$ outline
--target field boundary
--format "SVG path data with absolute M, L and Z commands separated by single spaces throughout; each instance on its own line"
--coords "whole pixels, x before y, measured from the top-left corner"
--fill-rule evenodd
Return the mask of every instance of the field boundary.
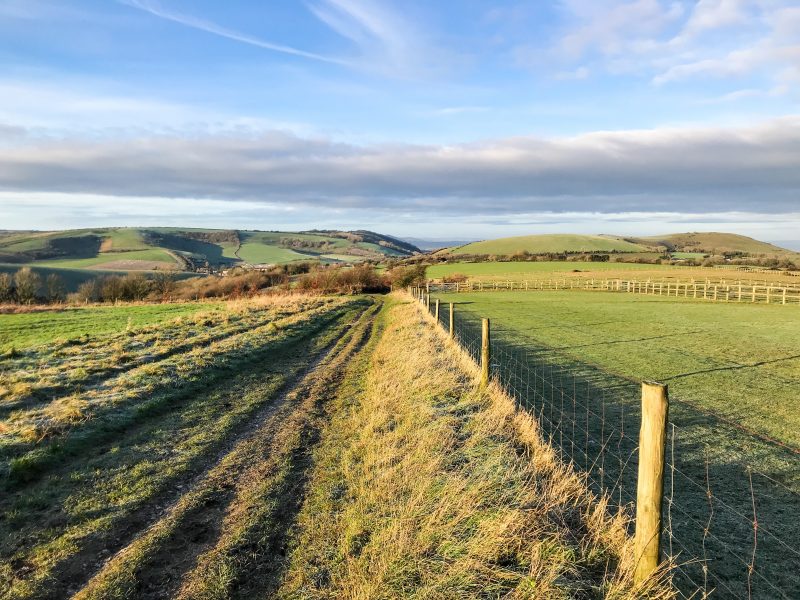
M 558 279 L 541 279 L 517 281 L 512 280 L 500 281 L 469 280 L 464 282 L 427 282 L 425 292 L 450 293 L 466 293 L 500 291 L 551 291 L 574 290 L 626 293 L 692 299 L 721 302 L 776 304 L 785 305 L 792 304 L 800 306 L 800 286 L 730 282 L 719 282 L 690 280 L 686 281 L 677 280 L 665 281 L 642 280 L 636 279 L 562 278 Z
M 724 428 L 738 428 L 736 423 L 723 423 L 682 401 L 668 402 L 666 386 L 661 386 L 668 409 L 660 426 L 663 435 L 658 441 L 662 454 L 662 471 L 654 474 L 639 468 L 640 447 L 652 444 L 652 423 L 645 428 L 646 398 L 654 386 L 649 382 L 607 381 L 597 376 L 597 368 L 589 364 L 581 371 L 552 362 L 537 351 L 492 338 L 489 321 L 467 311 L 454 312 L 455 304 L 433 299 L 424 287 L 411 289 L 424 314 L 428 315 L 478 364 L 484 384 L 495 382 L 524 410 L 538 420 L 542 436 L 565 462 L 584 475 L 590 489 L 606 501 L 610 510 L 626 513 L 633 522 L 639 521 L 652 496 L 642 495 L 643 482 L 657 480 L 658 506 L 655 533 L 663 565 L 668 565 L 675 588 L 683 598 L 794 598 L 800 591 L 800 582 L 788 574 L 800 556 L 797 539 L 783 519 L 800 504 L 800 492 L 791 476 L 787 479 L 770 465 L 756 467 L 725 443 Z M 737 437 L 733 443 L 748 446 L 758 455 L 769 440 Z M 797 449 L 782 445 L 776 451 L 786 465 L 797 462 Z

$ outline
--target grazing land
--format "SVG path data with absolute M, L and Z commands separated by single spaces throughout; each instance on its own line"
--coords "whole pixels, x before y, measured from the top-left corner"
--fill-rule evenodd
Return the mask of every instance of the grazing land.
M 498 389 L 480 390 L 475 368 L 400 295 L 386 300 L 368 296 L 326 297 L 295 295 L 213 303 L 113 307 L 1 316 L 10 327 L 0 378 L 0 595 L 5 598 L 188 598 L 479 597 L 503 595 L 540 599 L 560 597 L 669 598 L 672 594 L 653 579 L 635 590 L 630 581 L 634 562 L 624 516 L 612 516 L 539 437 L 535 421 L 518 411 Z
M 444 251 L 455 255 L 463 254 L 511 255 L 523 252 L 534 254 L 574 252 L 647 252 L 651 250 L 646 246 L 610 236 L 581 235 L 571 234 L 544 234 L 503 238 L 472 243 Z
M 494 320 L 497 335 L 520 343 L 541 344 L 570 359 L 591 363 L 611 373 L 636 380 L 653 380 L 668 383 L 674 395 L 740 423 L 760 433 L 800 448 L 800 319 L 794 306 L 707 303 L 690 299 L 594 292 L 563 291 L 559 292 L 491 292 L 440 296 L 445 301 L 456 301 L 459 309 Z
M 14 314 L 0 314 L 0 351 L 6 351 L 13 347 L 17 349 L 28 349 L 57 341 L 69 343 L 84 338 L 117 334 L 151 325 L 155 325 L 183 317 L 188 317 L 200 312 L 207 313 L 215 313 L 225 310 L 225 304 L 217 302 L 193 302 L 191 303 L 154 304 L 119 306 L 80 307 Z
M 497 355 L 496 366 L 520 391 L 522 401 L 542 406 L 542 422 L 549 426 L 556 446 L 597 476 L 609 430 L 636 430 L 640 381 L 653 380 L 669 384 L 671 435 L 668 477 L 676 479 L 671 490 L 669 531 L 673 533 L 686 562 L 678 578 L 684 590 L 703 589 L 702 561 L 707 559 L 712 579 L 707 589 L 718 588 L 720 597 L 733 598 L 748 594 L 748 579 L 757 579 L 751 598 L 793 597 L 800 592 L 800 580 L 790 566 L 797 557 L 798 521 L 785 519 L 785 514 L 800 511 L 800 403 L 800 323 L 795 306 L 710 303 L 690 299 L 567 290 L 554 292 L 498 292 L 442 294 L 437 297 L 444 302 L 456 302 L 457 320 L 475 332 L 480 317 L 491 318 L 493 338 L 508 351 Z M 608 461 L 598 474 L 619 488 L 621 502 L 632 501 L 631 490 L 635 489 L 635 473 L 620 462 L 619 474 Z M 570 397 L 588 408 L 578 441 L 559 428 L 569 418 Z M 757 555 L 759 569 L 749 570 L 752 555 Z M 757 545 L 753 545 L 754 521 L 759 531 Z M 527 371 L 519 371 L 521 363 L 531 365 Z M 576 441 L 584 454 L 575 453 Z
M 634 278 L 638 280 L 650 279 L 657 281 L 668 279 L 686 281 L 692 279 L 703 281 L 707 279 L 732 281 L 751 280 L 800 285 L 800 276 L 790 274 L 780 271 L 771 272 L 738 270 L 734 267 L 724 268 L 699 268 L 695 267 L 614 262 L 551 261 L 523 262 L 452 262 L 428 266 L 426 273 L 428 278 L 435 279 L 460 274 L 472 279 L 487 281 L 510 281 L 538 280 L 552 278 Z

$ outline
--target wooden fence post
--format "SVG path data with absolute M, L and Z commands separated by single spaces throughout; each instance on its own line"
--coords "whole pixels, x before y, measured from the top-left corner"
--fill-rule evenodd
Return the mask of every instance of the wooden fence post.
M 439 321 L 440 300 L 438 298 L 436 299 L 435 300 L 435 311 L 434 315 L 437 322 Z
M 666 428 L 668 413 L 668 389 L 666 385 L 647 382 L 642 383 L 642 416 L 639 440 L 639 463 L 638 467 L 635 542 L 635 554 L 636 564 L 634 576 L 634 583 L 641 583 L 654 573 L 660 562 L 660 547 Z
M 482 334 L 481 357 L 481 386 L 485 387 L 489 384 L 490 366 L 490 322 L 488 318 L 484 318 L 482 321 Z
M 454 303 L 451 302 L 449 305 L 449 334 L 451 338 L 454 338 Z
M 429 292 L 425 294 L 425 304 L 427 309 L 430 310 L 430 294 Z

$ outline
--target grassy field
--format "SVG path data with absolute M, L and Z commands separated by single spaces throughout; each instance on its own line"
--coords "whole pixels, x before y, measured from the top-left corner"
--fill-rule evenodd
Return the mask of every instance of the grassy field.
M 172 256 L 164 250 L 157 248 L 150 248 L 143 250 L 136 250 L 121 252 L 112 252 L 100 253 L 92 258 L 71 259 L 67 258 L 36 261 L 36 265 L 79 269 L 88 268 L 113 268 L 110 264 L 119 261 L 130 261 L 131 265 L 127 269 L 123 268 L 119 270 L 136 270 L 135 262 L 152 263 L 162 263 L 165 268 L 177 268 L 178 264 Z
M 603 236 L 568 234 L 543 234 L 541 235 L 520 236 L 475 242 L 450 250 L 451 254 L 479 254 L 510 255 L 526 251 L 533 254 L 571 252 L 644 252 L 650 250 L 646 246 L 629 242 L 622 239 Z
M 428 278 L 435 279 L 455 274 L 460 274 L 472 279 L 487 281 L 518 281 L 554 278 L 560 279 L 573 277 L 602 279 L 607 278 L 632 278 L 643 280 L 679 279 L 683 281 L 694 279 L 701 281 L 706 279 L 734 281 L 742 280 L 747 281 L 753 280 L 800 285 L 800 277 L 788 275 L 782 272 L 768 273 L 749 273 L 726 268 L 697 268 L 680 266 L 606 262 L 583 262 L 543 261 L 539 262 L 456 262 L 439 264 L 428 267 L 426 273 Z
M 542 344 L 574 359 L 594 364 L 612 373 L 637 380 L 654 380 L 669 383 L 673 394 L 765 434 L 800 448 L 800 319 L 795 307 L 706 303 L 680 299 L 607 293 L 567 292 L 495 292 L 455 295 L 459 308 L 494 319 L 498 335 L 511 337 L 523 343 Z
M 193 315 L 199 312 L 217 312 L 223 310 L 223 303 L 192 303 L 119 306 L 104 306 L 15 314 L 0 314 L 0 352 L 15 348 L 33 348 L 59 340 L 71 340 L 87 336 L 91 337 L 102 336 L 109 334 L 120 334 L 132 328 L 137 329 L 145 326 L 158 324 L 180 317 Z
M 311 256 L 297 252 L 293 250 L 276 246 L 270 246 L 259 243 L 244 242 L 241 246 L 238 253 L 239 257 L 246 262 L 254 264 L 272 264 L 285 263 L 304 260 L 313 260 Z
M 27 337 L 25 315 L 9 315 L 16 352 L 3 357 L 0 390 L 0 595 L 4 598 L 342 598 L 575 597 L 670 598 L 655 580 L 636 590 L 631 584 L 632 552 L 623 517 L 608 515 L 583 484 L 538 437 L 535 421 L 517 412 L 499 389 L 480 390 L 474 367 L 401 298 L 291 296 L 163 307 L 126 307 L 47 314 L 56 320 L 80 316 L 71 338 L 67 322 L 39 323 L 37 337 Z
M 621 459 L 627 449 L 619 437 L 607 463 L 604 458 L 609 431 L 638 431 L 639 382 L 652 379 L 670 386 L 671 463 L 676 468 L 671 526 L 687 561 L 706 555 L 721 598 L 746 596 L 753 531 L 751 495 L 756 501 L 759 525 L 758 560 L 761 570 L 754 598 L 796 597 L 800 584 L 791 567 L 800 532 L 797 520 L 786 521 L 785 515 L 800 511 L 800 321 L 795 307 L 705 303 L 684 299 L 578 291 L 552 292 L 500 292 L 440 295 L 442 302 L 456 301 L 457 321 L 477 333 L 479 317 L 490 317 L 498 349 L 494 361 L 498 376 L 507 377 L 548 428 L 561 452 L 592 474 L 594 485 L 604 477 L 623 503 L 634 499 L 635 469 Z M 684 566 L 689 578 L 702 582 L 703 575 L 696 562 Z M 575 403 L 587 406 L 584 417 L 579 407 L 576 432 Z M 706 522 L 713 537 L 706 540 Z M 706 491 L 714 495 L 710 506 Z

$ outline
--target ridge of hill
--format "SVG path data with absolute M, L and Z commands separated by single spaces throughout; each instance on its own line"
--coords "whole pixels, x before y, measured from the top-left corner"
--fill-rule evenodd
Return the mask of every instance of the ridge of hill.
M 671 252 L 685 252 L 706 253 L 712 255 L 735 254 L 742 254 L 752 256 L 762 255 L 772 257 L 780 257 L 798 254 L 793 251 L 743 235 L 719 232 L 687 232 L 637 238 L 627 237 L 625 239 L 634 243 L 659 247 Z
M 527 252 L 533 254 L 582 252 L 646 252 L 651 251 L 649 247 L 617 237 L 611 236 L 571 234 L 541 234 L 537 235 L 518 236 L 475 242 L 443 251 L 455 255 L 471 254 L 496 255 L 510 255 Z

